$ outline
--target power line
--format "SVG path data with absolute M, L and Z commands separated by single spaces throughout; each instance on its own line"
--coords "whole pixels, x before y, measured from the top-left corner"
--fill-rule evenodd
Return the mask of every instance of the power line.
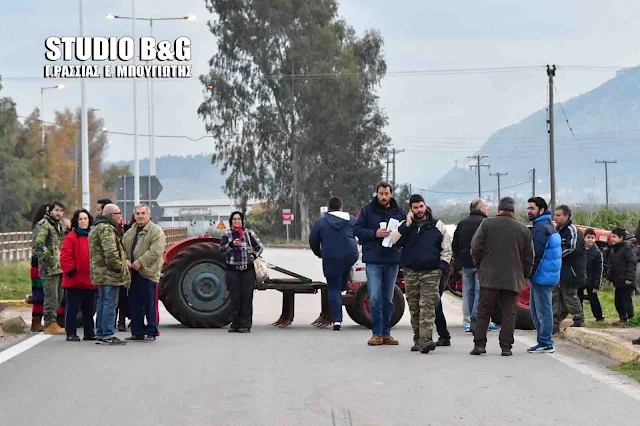
M 470 75 L 500 73 L 511 72 L 534 72 L 544 68 L 543 64 L 523 66 L 483 67 L 476 67 L 441 69 L 392 70 L 385 73 L 385 77 L 437 76 L 444 75 Z M 357 77 L 368 75 L 365 73 L 318 73 L 276 74 L 264 75 L 264 78 L 271 79 L 282 79 L 286 80 L 295 79 L 336 79 Z M 634 67 L 614 66 L 570 65 L 558 66 L 557 69 L 575 71 L 586 71 L 607 72 L 623 70 Z M 63 78 L 52 78 L 24 76 L 3 76 L 2 81 L 59 80 Z M 91 82 L 125 82 L 131 78 L 120 78 L 118 79 L 96 79 Z M 164 78 L 157 81 L 181 81 L 186 82 L 192 80 L 181 78 Z M 218 77 L 208 80 L 223 80 L 225 77 Z M 103 63 L 85 63 L 85 65 L 99 65 Z M 116 65 L 108 61 L 105 65 Z
M 419 188 L 415 188 L 416 190 L 421 191 L 440 194 L 466 195 L 473 194 L 478 194 L 475 191 L 471 192 L 467 192 L 445 191 L 436 191 L 427 189 Z M 520 183 L 500 188 L 503 189 L 508 189 L 518 187 L 531 182 L 530 180 L 525 181 Z M 497 188 L 496 189 L 484 190 L 480 192 L 485 193 L 497 192 Z
M 576 136 L 572 127 L 569 121 L 563 106 L 562 102 L 558 99 L 558 104 L 560 107 L 566 123 L 574 140 L 576 141 L 584 153 L 587 158 L 587 161 L 590 162 L 591 160 L 586 150 L 582 145 Z M 559 99 L 559 94 L 557 90 L 557 88 L 554 83 L 554 89 Z

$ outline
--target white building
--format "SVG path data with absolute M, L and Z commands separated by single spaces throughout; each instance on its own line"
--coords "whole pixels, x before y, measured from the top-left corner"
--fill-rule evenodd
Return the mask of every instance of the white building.
M 161 227 L 187 227 L 189 235 L 202 235 L 207 232 L 211 233 L 215 230 L 222 230 L 221 226 L 224 225 L 224 229 L 227 229 L 230 215 L 233 211 L 240 210 L 231 199 L 227 198 L 221 199 L 195 200 L 180 200 L 168 202 L 164 202 L 159 205 L 163 208 L 163 216 L 159 224 Z M 249 200 L 247 204 L 247 213 L 251 211 L 251 206 L 259 202 L 255 200 Z

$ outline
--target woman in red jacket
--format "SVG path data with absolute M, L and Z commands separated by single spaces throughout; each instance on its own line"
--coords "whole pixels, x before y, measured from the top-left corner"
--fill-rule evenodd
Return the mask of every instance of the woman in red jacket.
M 75 212 L 71 222 L 73 231 L 68 234 L 63 241 L 60 256 L 60 263 L 63 273 L 62 286 L 66 291 L 66 316 L 65 327 L 67 334 L 67 341 L 79 342 L 80 338 L 76 334 L 77 329 L 75 319 L 80 306 L 83 319 L 84 340 L 96 340 L 93 317 L 93 306 L 97 291 L 97 287 L 91 283 L 90 274 L 90 261 L 88 235 L 94 219 L 87 210 L 83 209 Z

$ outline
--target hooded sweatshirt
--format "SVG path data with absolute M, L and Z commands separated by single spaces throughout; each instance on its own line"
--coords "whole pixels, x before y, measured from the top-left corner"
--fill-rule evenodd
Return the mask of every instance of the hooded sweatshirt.
M 313 226 L 309 239 L 310 247 L 315 255 L 323 259 L 323 270 L 325 277 L 336 276 L 348 271 L 357 260 L 359 255 L 356 240 L 354 234 L 354 227 L 356 223 L 356 219 L 345 212 L 337 211 L 330 211 L 319 218 Z

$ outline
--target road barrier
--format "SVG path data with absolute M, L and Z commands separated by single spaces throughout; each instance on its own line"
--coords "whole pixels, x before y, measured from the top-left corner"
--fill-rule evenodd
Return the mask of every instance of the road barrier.
M 0 234 L 0 261 L 5 262 L 23 261 L 31 259 L 31 248 L 32 232 L 11 232 L 9 233 L 4 233 Z
M 0 233 L 0 262 L 6 262 L 29 261 L 32 254 L 31 242 L 32 244 L 32 232 L 11 232 L 9 233 Z M 166 247 L 187 237 L 187 228 L 163 228 L 166 238 Z

